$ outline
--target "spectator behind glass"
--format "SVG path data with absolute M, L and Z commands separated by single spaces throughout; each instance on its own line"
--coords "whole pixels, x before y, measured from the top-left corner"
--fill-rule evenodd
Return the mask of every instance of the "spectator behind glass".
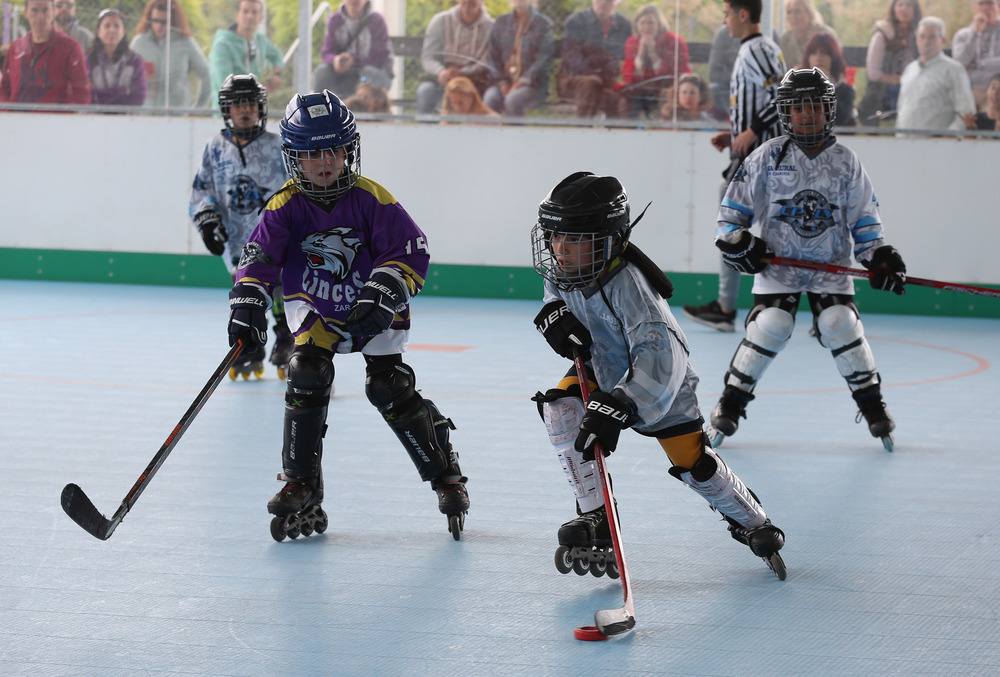
M 321 63 L 314 72 L 314 91 L 332 90 L 342 99 L 353 94 L 360 82 L 365 81 L 387 90 L 392 83 L 392 50 L 386 22 L 383 15 L 373 11 L 369 0 L 345 0 L 339 11 L 331 15 L 327 23 Z
M 458 0 L 458 4 L 452 8 L 434 15 L 428 25 L 422 45 L 421 62 L 425 72 L 418 86 L 416 93 L 418 113 L 431 116 L 439 110 L 446 85 L 453 78 L 463 76 L 472 81 L 480 93 L 485 92 L 489 82 L 489 37 L 494 20 L 483 6 L 483 0 Z
M 83 50 L 78 42 L 61 31 L 55 29 L 54 14 L 54 4 L 52 0 L 25 0 L 25 13 L 30 29 L 28 33 L 12 42 L 6 56 L 0 81 L 0 102 L 78 104 L 90 103 L 90 90 Z
M 144 61 L 147 85 L 146 107 L 192 108 L 191 75 L 201 82 L 193 108 L 208 108 L 211 90 L 209 67 L 205 56 L 193 37 L 183 10 L 176 0 L 149 0 L 138 23 L 130 46 Z M 169 50 L 169 64 L 166 58 Z
M 974 115 L 970 114 L 962 115 L 968 129 L 973 130 L 1000 131 L 1000 72 L 992 77 L 987 87 L 985 99 L 986 106 L 984 111 L 979 112 Z
M 440 112 L 442 116 L 484 116 L 499 117 L 498 113 L 485 105 L 472 81 L 464 76 L 458 76 L 449 80 L 445 88 Z
M 719 118 L 711 112 L 713 108 L 713 103 L 707 83 L 699 75 L 692 73 L 688 73 L 681 76 L 676 87 L 672 87 L 667 90 L 665 100 L 660 109 L 660 120 L 668 122 L 672 121 L 691 122 L 697 121 L 715 123 L 720 122 Z
M 84 52 L 88 52 L 95 35 L 91 31 L 79 24 L 76 18 L 76 0 L 55 0 L 54 6 L 55 10 L 55 27 L 62 31 L 79 42 Z
M 691 72 L 686 41 L 670 31 L 667 21 L 659 7 L 649 3 L 638 10 L 633 21 L 633 33 L 626 42 L 622 70 L 624 85 L 622 92 L 627 101 L 629 118 L 637 118 L 642 114 L 650 118 L 657 117 L 663 90 L 672 86 L 677 75 Z
M 966 67 L 969 74 L 978 109 L 983 110 L 986 105 L 986 89 L 993 75 L 1000 73 L 1000 0 L 972 0 L 974 11 L 974 18 L 972 24 L 957 31 L 953 38 L 952 56 Z
M 342 102 L 354 113 L 374 113 L 387 114 L 391 113 L 389 98 L 386 90 L 369 82 L 359 82 L 354 94 Z
M 824 23 L 822 18 L 813 5 L 811 0 L 787 0 L 785 7 L 788 28 L 781 37 L 779 42 L 785 63 L 794 67 L 803 62 L 804 53 L 806 44 L 813 34 L 820 32 L 827 32 L 837 38 L 835 31 Z
M 836 38 L 833 34 L 821 31 L 814 33 L 805 46 L 802 63 L 797 67 L 805 69 L 818 67 L 835 86 L 837 102 L 836 126 L 856 126 L 855 88 L 845 80 L 846 63 Z
M 497 18 L 491 30 L 489 40 L 489 72 L 492 83 L 485 93 L 484 102 L 490 108 L 510 116 L 523 116 L 527 109 L 536 108 L 547 96 L 550 64 L 554 51 L 553 26 L 551 19 L 537 12 L 533 5 L 533 0 L 509 0 L 512 11 Z
M 212 91 L 217 93 L 230 74 L 255 74 L 270 92 L 281 86 L 281 77 L 283 62 L 283 57 L 279 49 L 265 36 L 257 30 L 264 19 L 264 7 L 261 0 L 238 0 L 235 21 L 226 29 L 221 29 L 216 32 L 209 56 L 211 73 Z
M 561 63 L 557 79 L 558 96 L 576 103 L 576 118 L 589 118 L 602 111 L 607 117 L 619 117 L 625 104 L 617 89 L 626 42 L 632 33 L 631 24 L 626 17 L 617 11 L 620 0 L 592 0 L 591 8 L 573 13 L 565 21 L 561 47 Z
M 925 17 L 919 22 L 916 34 L 918 58 L 905 67 L 901 77 L 896 125 L 898 129 L 932 131 L 948 129 L 953 130 L 966 130 L 965 120 L 967 115 L 975 112 L 975 104 L 968 75 L 964 67 L 956 60 L 943 53 L 945 41 L 945 24 L 939 17 Z
M 91 86 L 91 103 L 107 105 L 125 105 L 138 106 L 144 103 L 147 89 L 145 71 L 142 58 L 128 47 L 124 16 L 118 9 L 104 9 L 98 15 L 95 30 L 96 37 L 87 55 L 87 63 Z
M 907 64 L 917 58 L 915 32 L 922 15 L 918 0 L 891 0 L 887 18 L 877 21 L 866 55 L 867 88 L 858 108 L 859 121 L 862 125 L 878 126 L 882 113 L 896 110 L 901 73 Z

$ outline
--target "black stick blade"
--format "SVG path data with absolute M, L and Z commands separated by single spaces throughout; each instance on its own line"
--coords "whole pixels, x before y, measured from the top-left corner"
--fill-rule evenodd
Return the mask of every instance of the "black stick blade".
M 630 631 L 635 625 L 636 621 L 633 615 L 625 608 L 615 609 L 599 610 L 595 612 L 595 624 L 602 633 L 608 636 L 620 634 Z
M 107 540 L 113 531 L 111 522 L 101 513 L 78 485 L 71 483 L 65 486 L 61 495 L 61 505 L 66 514 L 83 529 L 100 540 Z

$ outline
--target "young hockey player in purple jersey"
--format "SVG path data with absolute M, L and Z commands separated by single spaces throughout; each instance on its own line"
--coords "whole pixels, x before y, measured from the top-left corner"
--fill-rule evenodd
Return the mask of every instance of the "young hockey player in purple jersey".
M 534 395 L 547 430 L 576 498 L 577 518 L 562 525 L 558 532 L 557 569 L 566 572 L 618 575 L 610 547 L 608 518 L 593 456 L 596 441 L 607 454 L 615 450 L 621 430 L 631 428 L 658 441 L 672 464 L 669 473 L 692 488 L 725 518 L 733 538 L 746 545 L 784 580 L 786 570 L 778 552 L 784 544 L 784 533 L 770 522 L 757 498 L 708 444 L 695 392 L 699 380 L 688 360 L 689 346 L 666 301 L 673 289 L 667 277 L 628 240 L 632 229 L 628 198 L 619 180 L 578 171 L 557 184 L 539 206 L 539 219 L 532 232 L 534 268 L 545 278 L 544 305 L 534 324 L 556 353 L 571 360 L 577 352 L 584 355 L 593 392 L 585 408 L 575 369 L 571 369 L 556 388 Z
M 254 74 L 244 75 L 230 75 L 219 90 L 218 97 L 225 128 L 207 141 L 204 149 L 201 165 L 194 179 L 190 197 L 189 213 L 209 252 L 222 258 L 234 281 L 238 262 L 244 245 L 259 221 L 261 209 L 269 197 L 288 180 L 282 159 L 281 141 L 278 135 L 266 131 L 268 108 L 267 90 Z M 285 320 L 280 290 L 276 294 L 273 308 L 275 339 L 270 360 L 278 369 L 278 378 L 284 380 L 284 371 L 292 346 L 292 339 Z M 230 377 L 234 379 L 241 374 L 245 380 L 253 373 L 260 377 L 264 374 L 261 361 L 252 362 L 244 358 L 230 370 Z
M 454 424 L 415 389 L 415 373 L 402 359 L 410 325 L 409 299 L 421 290 L 430 263 L 425 235 L 388 190 L 361 174 L 361 144 L 353 113 L 330 90 L 292 97 L 280 126 L 284 162 L 291 178 L 268 203 L 260 223 L 245 246 L 230 301 L 230 343 L 241 338 L 258 348 L 266 342 L 265 312 L 279 279 L 283 287 L 286 315 L 295 343 L 288 365 L 282 458 L 284 487 L 268 502 L 272 536 L 277 540 L 324 531 L 329 520 L 320 506 L 323 496 L 321 457 L 328 402 L 334 378 L 333 355 L 360 352 L 366 361 L 366 394 L 404 446 L 422 478 L 437 492 L 440 512 L 448 516 L 449 530 L 458 541 L 469 504 L 466 482 L 448 436 Z
M 727 264 L 743 273 L 754 274 L 754 304 L 746 319 L 746 336 L 735 353 L 724 379 L 725 389 L 710 418 L 714 445 L 734 434 L 763 372 L 790 339 L 802 292 L 807 295 L 817 339 L 832 355 L 874 437 L 881 438 L 886 449 L 892 451 L 894 420 L 888 414 L 881 394 L 880 379 L 853 297 L 853 280 L 843 275 L 768 264 L 773 256 L 846 266 L 852 257 L 874 273 L 870 279 L 873 288 L 904 294 L 906 268 L 899 253 L 885 242 L 876 196 L 868 176 L 855 153 L 838 143 L 832 135 L 836 113 L 836 88 L 818 68 L 789 71 L 778 88 L 777 105 L 785 135 L 768 141 L 748 157 L 732 182 L 720 207 L 716 244 Z M 749 231 L 756 222 L 760 227 L 759 238 Z

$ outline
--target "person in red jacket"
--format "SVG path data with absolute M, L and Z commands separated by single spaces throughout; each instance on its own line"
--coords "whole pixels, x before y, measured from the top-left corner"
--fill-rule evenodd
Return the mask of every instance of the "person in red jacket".
M 80 104 L 89 104 L 91 95 L 85 57 L 79 42 L 54 28 L 54 0 L 25 0 L 25 12 L 30 28 L 30 32 L 12 43 L 4 63 L 0 85 L 0 102 Z
M 630 118 L 637 118 L 642 114 L 653 119 L 657 117 L 661 101 L 661 93 L 675 84 L 675 79 L 682 74 L 691 73 L 687 43 L 683 38 L 669 31 L 666 19 L 656 4 L 648 4 L 639 9 L 633 21 L 633 34 L 626 42 L 622 73 L 624 87 L 621 92 L 628 102 L 628 113 Z

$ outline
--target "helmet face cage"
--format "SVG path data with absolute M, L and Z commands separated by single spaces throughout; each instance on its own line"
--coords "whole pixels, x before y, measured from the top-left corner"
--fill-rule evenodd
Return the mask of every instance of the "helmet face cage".
M 837 105 L 835 87 L 818 68 L 791 70 L 783 79 L 778 89 L 776 104 L 780 120 L 786 134 L 799 146 L 809 148 L 820 146 L 830 137 L 833 131 L 836 117 Z M 821 122 L 817 124 L 801 125 L 792 124 L 793 109 L 799 109 L 802 117 L 811 119 L 816 112 L 822 111 Z
M 561 231 L 549 224 L 539 221 L 532 230 L 533 265 L 537 273 L 563 291 L 580 290 L 591 286 L 602 274 L 611 260 L 618 254 L 620 237 L 603 232 L 573 232 Z
M 267 91 L 254 74 L 247 75 L 229 75 L 219 91 L 218 98 L 220 110 L 227 128 L 235 138 L 246 141 L 252 141 L 264 133 L 267 121 L 268 107 Z M 231 108 L 245 101 L 249 101 L 257 104 L 258 116 L 255 125 L 249 128 L 238 129 L 234 126 L 231 114 Z
M 283 144 L 282 151 L 284 164 L 286 171 L 292 179 L 296 187 L 308 197 L 326 203 L 336 201 L 356 184 L 361 175 L 360 148 L 360 134 L 356 133 L 346 145 L 319 147 L 309 150 L 298 150 Z M 316 160 L 331 154 L 344 154 L 343 169 L 333 182 L 328 185 L 322 185 L 311 182 L 303 170 L 303 161 Z
M 280 127 L 284 165 L 295 186 L 309 198 L 326 203 L 336 201 L 357 183 L 361 175 L 361 160 L 360 137 L 353 114 L 333 92 L 326 90 L 321 93 L 294 96 L 287 107 Z M 318 165 L 328 171 L 333 157 L 339 157 L 342 167 L 338 175 L 330 181 L 315 182 L 309 178 Z

